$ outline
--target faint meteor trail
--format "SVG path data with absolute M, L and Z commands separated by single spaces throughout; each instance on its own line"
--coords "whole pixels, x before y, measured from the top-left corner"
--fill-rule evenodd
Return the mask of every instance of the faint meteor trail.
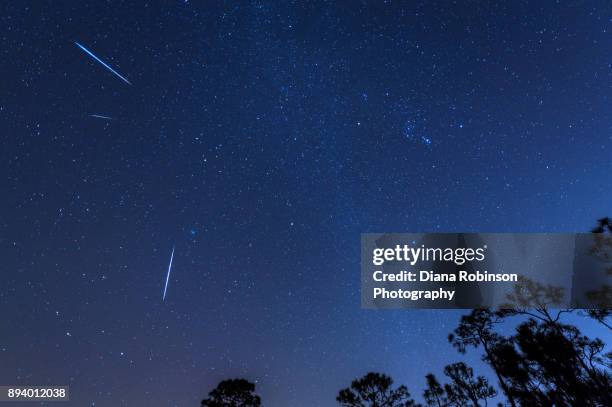
M 174 251 L 174 245 L 173 247 L 169 264 L 167 274 L 164 290 L 163 294 L 163 298 L 162 301 L 165 301 L 168 284 L 172 266 Z
M 102 65 L 109 70 L 115 75 L 128 84 L 131 85 L 131 84 L 126 78 L 121 75 L 107 64 L 100 59 L 85 47 L 76 41 L 75 43 L 78 47 L 89 55 Z
M 106 120 L 113 120 L 113 118 L 111 117 L 106 116 L 102 115 L 95 114 L 91 114 L 90 117 Z

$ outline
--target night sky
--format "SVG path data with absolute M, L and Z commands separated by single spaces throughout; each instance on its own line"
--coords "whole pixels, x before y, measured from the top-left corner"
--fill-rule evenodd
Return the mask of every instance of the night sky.
M 386 372 L 420 397 L 428 371 L 440 375 L 444 364 L 466 359 L 449 346 L 445 336 L 455 327 L 461 311 L 375 311 L 360 309 L 360 232 L 587 232 L 599 217 L 610 214 L 612 161 L 612 5 L 608 2 L 511 2 L 479 4 L 475 2 L 222 2 L 31 2 L 3 2 L 0 20 L 0 281 L 0 385 L 70 385 L 73 406 L 195 406 L 222 379 L 242 376 L 256 383 L 265 405 L 287 407 L 334 406 L 337 391 L 370 370 Z M 81 43 L 130 82 L 123 81 L 74 44 Z M 172 248 L 175 252 L 166 300 L 161 301 Z M 487 371 L 474 351 L 466 357 L 479 373 Z

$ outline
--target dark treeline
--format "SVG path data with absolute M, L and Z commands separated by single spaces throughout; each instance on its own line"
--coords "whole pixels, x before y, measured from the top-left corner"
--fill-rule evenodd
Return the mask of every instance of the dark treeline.
M 421 402 L 415 401 L 405 385 L 395 386 L 392 378 L 384 374 L 371 372 L 351 382 L 350 386 L 339 391 L 335 401 L 342 407 L 396 407 L 429 406 L 437 407 L 488 406 L 494 400 L 505 399 L 496 406 L 555 406 L 562 407 L 585 406 L 612 407 L 612 352 L 606 353 L 605 342 L 585 336 L 577 327 L 566 322 L 567 316 L 573 314 L 592 319 L 603 326 L 608 334 L 612 328 L 609 309 L 583 311 L 570 309 L 552 310 L 543 306 L 532 308 L 516 308 L 496 310 L 476 309 L 461 318 L 459 324 L 448 337 L 449 344 L 460 353 L 478 352 L 483 360 L 493 371 L 497 383 L 490 383 L 485 377 L 474 372 L 471 367 L 462 362 L 451 363 L 443 369 L 442 375 L 427 374 L 425 378 L 426 387 L 421 394 Z M 211 407 L 258 407 L 262 405 L 260 397 L 255 394 L 255 385 L 243 379 L 223 380 L 200 405 Z M 612 223 L 609 218 L 600 219 L 593 233 L 606 233 L 604 243 L 612 249 Z M 500 333 L 502 323 L 509 334 Z

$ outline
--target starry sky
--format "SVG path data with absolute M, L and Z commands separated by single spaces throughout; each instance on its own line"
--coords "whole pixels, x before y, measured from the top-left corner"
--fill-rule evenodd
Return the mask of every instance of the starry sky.
M 420 396 L 428 371 L 440 374 L 444 365 L 461 359 L 486 372 L 475 353 L 460 357 L 445 338 L 456 325 L 461 311 L 377 311 L 360 309 L 359 234 L 366 232 L 588 232 L 597 218 L 610 214 L 612 49 L 612 5 L 607 2 L 418 2 L 200 2 L 4 1 L 0 18 L 0 310 L 0 384 L 69 385 L 74 406 L 195 406 L 222 379 L 241 376 L 256 382 L 265 405 L 291 407 L 334 406 L 337 391 L 370 370 L 386 372 Z M 74 44 L 81 43 L 132 83 L 124 82 Z M 175 251 L 166 300 L 161 300 L 172 247 Z M 580 325 L 586 332 L 603 335 L 596 327 Z

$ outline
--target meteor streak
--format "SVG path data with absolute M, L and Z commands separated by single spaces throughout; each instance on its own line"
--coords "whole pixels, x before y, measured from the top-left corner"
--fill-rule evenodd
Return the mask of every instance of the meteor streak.
M 162 301 L 165 301 L 168 284 L 172 266 L 174 251 L 174 245 L 173 247 L 169 264 L 167 274 L 164 290 L 163 294 L 163 298 Z
M 113 120 L 113 118 L 107 116 L 95 114 L 91 114 L 90 117 L 106 120 Z
M 107 64 L 100 59 L 85 47 L 76 41 L 75 43 L 79 48 L 85 52 L 102 65 L 109 70 L 115 75 L 128 84 L 131 85 L 131 84 L 126 78 L 121 75 Z

